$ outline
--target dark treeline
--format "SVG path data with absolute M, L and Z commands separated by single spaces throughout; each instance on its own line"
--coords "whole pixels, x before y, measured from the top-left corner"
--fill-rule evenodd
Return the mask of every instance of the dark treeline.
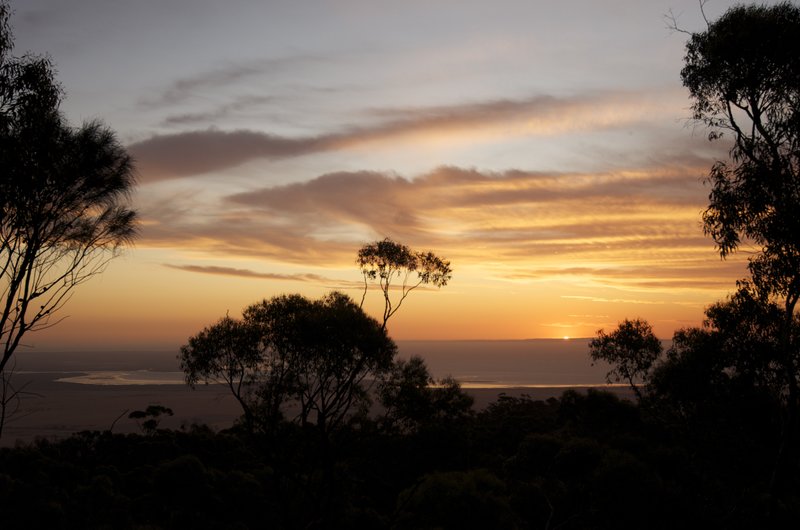
M 721 398 L 689 417 L 654 408 L 639 406 L 602 391 L 567 392 L 559 399 L 544 401 L 502 395 L 484 411 L 454 418 L 442 414 L 415 423 L 413 428 L 386 428 L 378 421 L 362 418 L 336 430 L 324 440 L 315 426 L 284 422 L 268 434 L 252 435 L 241 427 L 217 433 L 198 425 L 179 431 L 151 430 L 140 436 L 85 431 L 65 440 L 0 450 L 0 508 L 5 528 L 471 528 L 666 528 L 790 528 L 800 515 L 797 481 L 784 482 L 777 491 L 769 487 L 775 456 L 773 441 L 779 410 L 756 396 Z

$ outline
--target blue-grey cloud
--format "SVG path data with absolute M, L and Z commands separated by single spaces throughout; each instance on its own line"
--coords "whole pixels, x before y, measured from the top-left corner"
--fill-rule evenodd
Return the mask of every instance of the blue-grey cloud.
M 216 90 L 260 77 L 267 77 L 286 70 L 301 67 L 310 63 L 317 63 L 330 60 L 330 58 L 306 55 L 294 55 L 227 64 L 221 67 L 178 79 L 162 90 L 153 95 L 144 96 L 139 102 L 139 106 L 146 109 L 170 106 L 184 102 L 199 93 L 209 90 Z
M 188 272 L 216 275 L 248 278 L 281 281 L 292 281 L 322 285 L 332 288 L 344 289 L 351 288 L 363 288 L 363 282 L 350 281 L 335 279 L 316 274 L 306 273 L 287 274 L 258 272 L 247 269 L 217 266 L 184 265 L 168 264 L 164 264 L 165 267 Z
M 214 123 L 229 118 L 234 115 L 246 111 L 251 114 L 254 108 L 273 102 L 275 98 L 271 96 L 257 96 L 251 95 L 238 97 L 227 103 L 217 106 L 205 111 L 195 112 L 190 112 L 170 115 L 164 120 L 163 124 L 169 126 L 180 126 L 192 124 L 205 124 Z
M 145 182 L 149 181 L 183 177 L 231 168 L 255 159 L 280 159 L 349 148 L 372 142 L 389 140 L 421 134 L 439 134 L 470 133 L 487 128 L 514 125 L 505 135 L 533 135 L 566 134 L 571 131 L 596 128 L 604 129 L 628 125 L 642 119 L 641 105 L 656 106 L 649 99 L 637 94 L 600 93 L 563 98 L 539 96 L 518 100 L 500 100 L 445 106 L 383 110 L 372 112 L 381 119 L 364 126 L 353 126 L 317 135 L 293 138 L 250 130 L 225 131 L 214 128 L 158 135 L 130 145 L 129 149 L 138 162 Z
M 207 130 L 154 136 L 146 140 L 130 145 L 128 149 L 134 158 L 145 182 L 182 177 L 230 168 L 256 158 L 282 158 L 303 155 L 329 148 L 331 138 L 321 137 L 293 139 L 280 136 L 244 130 L 229 132 L 212 129 Z

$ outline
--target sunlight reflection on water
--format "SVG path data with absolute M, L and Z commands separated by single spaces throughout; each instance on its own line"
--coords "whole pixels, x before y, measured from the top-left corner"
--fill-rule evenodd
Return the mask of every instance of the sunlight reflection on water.
M 87 372 L 82 375 L 59 378 L 54 381 L 59 382 L 89 385 L 111 386 L 124 385 L 181 385 L 185 384 L 184 376 L 183 372 L 163 372 L 144 370 L 136 371 L 91 371 Z

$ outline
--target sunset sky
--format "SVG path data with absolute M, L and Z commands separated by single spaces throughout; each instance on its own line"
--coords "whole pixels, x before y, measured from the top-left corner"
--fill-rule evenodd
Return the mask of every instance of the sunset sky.
M 339 288 L 359 300 L 361 277 L 353 260 L 361 245 L 387 236 L 420 250 L 430 250 L 450 260 L 455 273 L 447 288 L 413 293 L 388 328 L 395 339 L 507 339 L 590 336 L 628 316 L 649 319 L 659 337 L 668 338 L 676 328 L 700 324 L 705 306 L 725 296 L 744 273 L 743 257 L 722 262 L 700 225 L 708 191 L 701 178 L 728 148 L 707 142 L 705 130 L 688 122 L 690 101 L 680 79 L 686 35 L 668 30 L 664 17 L 671 9 L 686 30 L 701 30 L 705 25 L 695 0 L 447 1 L 69 0 L 11 0 L 17 52 L 50 53 L 67 94 L 62 110 L 73 123 L 99 118 L 113 129 L 136 160 L 140 180 L 133 199 L 141 217 L 141 238 L 101 275 L 78 289 L 64 312 L 70 317 L 51 330 L 27 337 L 28 344 L 41 348 L 174 348 L 227 312 L 237 317 L 244 306 L 278 294 L 298 292 L 314 297 Z M 711 0 L 705 12 L 713 21 L 734 2 Z M 378 315 L 378 292 L 372 292 L 368 312 Z

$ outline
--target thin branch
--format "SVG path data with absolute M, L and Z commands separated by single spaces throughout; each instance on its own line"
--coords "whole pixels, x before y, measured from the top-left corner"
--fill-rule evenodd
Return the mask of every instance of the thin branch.
M 109 433 L 111 433 L 117 422 L 130 411 L 130 409 L 126 409 L 115 419 L 114 419 L 110 426 L 108 430 Z

